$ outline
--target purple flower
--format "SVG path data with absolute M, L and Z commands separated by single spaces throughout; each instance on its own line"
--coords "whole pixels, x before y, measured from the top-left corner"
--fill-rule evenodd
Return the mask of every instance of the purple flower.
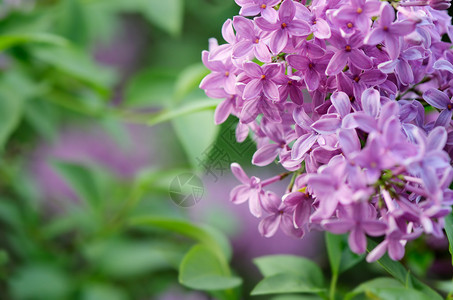
M 263 166 L 267 165 L 271 163 L 275 160 L 282 150 L 289 146 L 287 145 L 291 140 L 291 136 L 288 141 L 286 136 L 282 125 L 278 124 L 272 124 L 263 119 L 263 123 L 261 127 L 266 136 L 276 143 L 262 145 L 254 154 L 252 159 L 252 163 L 259 166 Z
M 266 237 L 270 237 L 274 235 L 278 229 L 280 227 L 285 234 L 299 238 L 303 236 L 304 232 L 301 228 L 295 228 L 293 222 L 293 209 L 285 204 L 278 196 L 274 193 L 267 192 L 266 199 L 263 203 L 264 209 L 271 214 L 260 221 L 259 226 L 259 230 L 262 235 Z
M 272 23 L 264 18 L 258 18 L 254 21 L 262 30 L 271 32 L 271 37 L 269 47 L 274 54 L 281 52 L 286 46 L 290 37 L 295 36 L 306 36 L 310 34 L 310 26 L 304 21 L 295 19 L 296 8 L 294 2 L 291 0 L 284 0 L 279 9 L 277 21 Z
M 329 41 L 337 50 L 330 60 L 325 72 L 326 75 L 335 75 L 342 71 L 342 70 L 347 64 L 351 64 L 355 66 L 360 69 L 369 69 L 372 67 L 372 63 L 370 59 L 359 48 L 363 43 L 363 36 L 359 33 L 355 33 L 350 37 L 346 39 L 342 37 L 337 31 L 332 31 L 332 35 Z
M 243 141 L 251 134 L 258 147 L 251 161 L 256 165 L 279 164 L 288 171 L 263 181 L 255 177 L 248 178 L 237 164 L 231 167 L 243 184 L 233 190 L 232 197 L 237 204 L 248 201 L 253 215 L 258 216 L 265 212 L 270 214 L 260 221 L 259 229 L 264 236 L 272 236 L 280 226 L 287 234 L 300 236 L 312 227 L 339 233 L 349 232 L 349 246 L 355 253 L 364 253 L 366 246 L 366 237 L 385 234 L 384 240 L 367 256 L 369 261 L 376 260 L 387 251 L 392 259 L 403 258 L 405 244 L 422 232 L 441 237 L 445 217 L 453 203 L 453 193 L 449 188 L 453 175 L 453 129 L 451 119 L 453 115 L 453 64 L 452 42 L 441 41 L 445 33 L 453 40 L 451 18 L 445 13 L 436 12 L 428 6 L 439 8 L 446 7 L 448 1 L 439 0 L 401 1 L 396 4 L 398 15 L 389 3 L 373 0 L 353 0 L 343 1 L 323 0 L 310 2 L 286 0 L 281 1 L 237 0 L 243 15 L 262 15 L 251 20 L 239 16 L 225 23 L 221 31 L 228 44 L 218 46 L 215 40 L 210 41 L 210 54 L 203 52 L 203 61 L 212 72 L 201 84 L 209 97 L 225 99 L 215 111 L 215 123 L 223 122 L 229 115 L 237 116 L 239 121 L 236 131 L 237 141 Z M 283 196 L 262 188 L 279 180 L 287 180 L 289 184 Z M 432 113 L 430 107 L 440 109 L 440 114 Z
M 234 0 L 238 5 L 242 7 L 239 13 L 244 16 L 255 16 L 261 14 L 264 18 L 270 22 L 275 22 L 277 19 L 277 12 L 273 7 L 277 5 L 281 0 Z
M 350 232 L 348 240 L 351 250 L 357 254 L 361 254 L 365 252 L 367 243 L 366 238 L 366 234 L 373 236 L 380 236 L 384 234 L 387 227 L 385 223 L 381 221 L 375 220 L 377 213 L 373 206 L 363 202 L 344 206 L 343 206 L 339 213 L 338 219 L 332 219 L 323 221 L 322 224 L 325 229 L 336 234 L 343 234 L 347 232 Z
M 326 55 L 322 58 L 314 59 L 308 56 L 300 55 L 289 55 L 285 58 L 290 66 L 298 70 L 303 74 L 305 83 L 309 91 L 313 91 L 317 89 L 321 81 L 321 77 L 324 76 L 324 71 L 326 67 L 329 62 L 330 57 Z
M 261 181 L 258 177 L 253 176 L 249 178 L 242 169 L 238 163 L 232 163 L 231 166 L 231 170 L 234 175 L 243 184 L 236 187 L 231 191 L 230 196 L 232 202 L 236 204 L 240 204 L 249 201 L 249 205 L 250 211 L 255 217 L 260 217 L 262 213 L 262 202 L 265 195 L 262 189 Z
M 304 103 L 304 97 L 302 91 L 303 85 L 303 81 L 301 77 L 295 76 L 285 76 L 281 78 L 281 81 L 277 82 L 281 85 L 279 87 L 280 101 L 286 101 L 289 95 L 291 100 L 294 104 L 301 105 Z
M 235 68 L 231 62 L 231 61 L 224 62 L 218 61 L 210 61 L 208 58 L 209 52 L 203 50 L 202 55 L 203 61 L 206 67 L 213 71 L 203 79 L 200 84 L 200 88 L 205 90 L 209 90 L 223 88 L 229 94 L 236 94 L 236 89 L 235 87 L 236 83 Z
M 239 37 L 239 41 L 233 46 L 233 50 L 232 54 L 234 58 L 240 58 L 249 55 L 253 53 L 260 61 L 267 62 L 271 62 L 271 55 L 267 46 L 263 41 L 263 35 L 261 31 L 257 29 L 252 21 L 243 17 L 237 16 L 233 18 L 233 25 L 236 30 Z
M 292 149 L 292 159 L 297 160 L 303 157 L 318 140 L 318 133 L 310 126 L 313 124 L 313 120 L 307 115 L 303 107 L 299 107 L 294 110 L 293 116 L 296 123 L 304 132 L 294 143 Z
M 412 47 L 401 52 L 400 57 L 392 61 L 385 62 L 378 65 L 379 70 L 385 73 L 390 73 L 394 72 L 402 85 L 408 85 L 414 82 L 414 74 L 412 68 L 408 61 L 415 60 L 419 60 L 423 58 L 422 54 L 417 47 Z
M 355 0 L 351 0 L 349 5 L 341 7 L 341 9 L 335 10 L 332 16 L 334 20 L 334 23 L 340 23 L 346 25 L 341 30 L 345 33 L 352 33 L 356 30 L 358 30 L 365 34 L 367 33 L 370 26 L 371 21 L 371 17 L 378 15 L 379 13 L 380 6 L 382 2 L 378 1 Z
M 434 126 L 444 126 L 444 127 L 449 125 L 452 118 L 453 110 L 453 103 L 449 97 L 444 93 L 436 89 L 428 89 L 423 95 L 423 99 L 431 105 L 436 108 L 440 109 L 441 112 L 436 121 Z
M 285 195 L 283 198 L 284 203 L 289 207 L 293 207 L 293 221 L 294 225 L 298 228 L 304 229 L 304 228 L 308 227 L 309 222 L 309 218 L 311 214 L 312 210 L 313 199 L 306 192 L 296 191 L 298 192 L 293 192 Z
M 256 99 L 258 97 L 263 93 L 266 98 L 273 101 L 279 101 L 279 94 L 278 87 L 276 83 L 281 72 L 281 64 L 267 64 L 262 67 L 255 63 L 251 62 L 247 62 L 243 64 L 243 70 L 251 80 L 246 84 L 243 95 L 243 99 L 246 100 Z
M 412 32 L 415 28 L 415 23 L 409 20 L 405 20 L 397 22 L 394 22 L 395 16 L 395 12 L 393 8 L 390 4 L 386 3 L 382 4 L 380 17 L 378 22 L 378 26 L 369 33 L 365 39 L 365 44 L 375 45 L 383 41 L 384 41 L 387 51 L 391 59 L 395 59 L 399 56 L 401 47 L 400 37 L 407 35 Z
M 296 17 L 301 20 L 306 21 L 310 26 L 312 32 L 315 37 L 321 39 L 327 39 L 331 37 L 331 32 L 330 27 L 328 23 L 325 19 L 321 17 L 322 12 L 323 13 L 322 9 L 318 9 L 314 8 L 312 12 L 304 5 L 295 1 L 296 9 Z

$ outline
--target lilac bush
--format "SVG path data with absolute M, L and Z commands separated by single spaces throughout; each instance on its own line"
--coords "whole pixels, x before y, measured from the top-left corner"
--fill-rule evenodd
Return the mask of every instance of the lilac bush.
M 241 184 L 230 192 L 232 201 L 237 204 L 248 202 L 251 213 L 262 220 L 258 229 L 264 237 L 271 237 L 279 228 L 286 234 L 300 238 L 309 230 L 320 229 L 339 234 L 348 233 L 349 247 L 358 255 L 367 251 L 367 236 L 381 237 L 381 243 L 367 254 L 367 262 L 375 261 L 387 252 L 392 260 L 400 260 L 404 255 L 406 243 L 424 233 L 439 237 L 443 236 L 444 217 L 450 213 L 453 202 L 453 193 L 449 187 L 453 177 L 451 158 L 453 154 L 453 132 L 451 124 L 453 109 L 453 53 L 449 39 L 453 40 L 453 27 L 446 11 L 451 1 L 432 0 L 388 2 L 373 0 L 317 0 L 309 1 L 235 0 L 241 8 L 239 15 L 225 22 L 221 32 L 227 44 L 219 45 L 215 39 L 210 40 L 209 51 L 202 51 L 203 63 L 213 72 L 204 78 L 200 85 L 210 97 L 225 99 L 216 109 L 215 124 L 223 123 L 230 114 L 238 117 L 237 140 L 241 143 L 249 133 L 258 145 L 252 163 L 258 166 L 265 166 L 275 162 L 287 170 L 266 180 L 247 175 L 237 163 L 232 164 L 231 169 Z M 287 179 L 288 185 L 285 194 L 278 195 L 270 189 L 272 183 Z M 428 121 L 427 113 L 434 115 L 434 121 Z

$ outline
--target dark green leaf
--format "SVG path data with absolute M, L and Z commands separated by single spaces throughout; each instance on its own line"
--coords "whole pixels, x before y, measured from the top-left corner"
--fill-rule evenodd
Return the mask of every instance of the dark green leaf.
M 98 184 L 98 180 L 94 172 L 87 167 L 77 164 L 60 161 L 54 161 L 53 164 L 58 172 L 67 180 L 81 199 L 92 205 L 90 206 L 96 207 L 101 199 L 101 192 Z
M 387 272 L 404 285 L 409 288 L 414 288 L 419 291 L 427 295 L 433 300 L 441 300 L 442 298 L 439 294 L 427 285 L 422 282 L 408 272 L 405 268 L 400 262 L 391 260 L 387 254 L 377 261 Z M 370 251 L 378 245 L 370 239 L 368 241 L 368 251 Z
M 449 250 L 452 257 L 452 265 L 453 263 L 453 214 L 451 213 L 445 217 L 445 229 L 449 243 Z
M 330 264 L 331 268 L 333 274 L 340 274 L 345 271 L 352 267 L 364 259 L 365 255 L 358 255 L 352 252 L 349 247 L 346 235 L 337 235 L 327 232 L 326 233 L 326 245 Z

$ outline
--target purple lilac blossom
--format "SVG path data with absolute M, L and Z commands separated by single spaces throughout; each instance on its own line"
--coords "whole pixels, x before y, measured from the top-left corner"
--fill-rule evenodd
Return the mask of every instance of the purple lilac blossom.
M 220 78 L 207 85 L 201 85 L 208 95 L 226 99 L 220 106 L 216 123 L 221 123 L 229 114 L 238 117 L 237 140 L 241 141 L 251 132 L 258 146 L 252 161 L 256 166 L 266 166 L 274 161 L 287 171 L 265 179 L 245 175 L 238 163 L 232 165 L 232 171 L 242 183 L 230 194 L 234 203 L 248 202 L 253 215 L 261 220 L 259 228 L 262 235 L 270 238 L 280 227 L 287 235 L 299 237 L 314 229 L 321 229 L 337 233 L 348 233 L 351 251 L 364 254 L 367 244 L 366 236 L 377 236 L 382 241 L 366 258 L 373 262 L 387 252 L 392 259 L 399 260 L 404 256 L 405 244 L 423 234 L 443 236 L 444 217 L 452 210 L 453 194 L 449 187 L 453 179 L 451 160 L 453 153 L 453 131 L 451 120 L 453 113 L 453 52 L 451 42 L 442 41 L 444 34 L 453 37 L 453 27 L 446 11 L 451 2 L 439 0 L 403 1 L 393 4 L 375 0 L 313 1 L 307 5 L 300 1 L 286 0 L 278 6 L 278 1 L 238 0 L 243 16 L 256 16 L 252 19 L 234 17 L 236 33 L 230 31 L 224 45 L 211 44 L 210 51 L 203 52 L 203 61 L 212 72 L 204 81 L 216 76 Z M 284 192 L 277 193 L 270 185 L 278 181 L 287 181 L 288 185 Z M 268 12 L 260 11 L 257 6 L 269 3 L 277 13 L 274 20 Z M 228 86 L 218 74 L 226 69 L 232 75 Z M 244 7 L 253 7 L 253 13 L 244 13 Z

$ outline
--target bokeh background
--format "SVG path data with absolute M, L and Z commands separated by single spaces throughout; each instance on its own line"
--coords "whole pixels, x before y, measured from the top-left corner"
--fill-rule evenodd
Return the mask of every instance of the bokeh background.
M 206 294 L 183 287 L 178 281 L 178 266 L 194 241 L 174 232 L 152 227 L 131 226 L 130 221 L 144 216 L 161 220 L 177 220 L 212 230 L 222 238 L 227 237 L 233 248 L 231 267 L 243 279 L 242 298 L 247 299 L 250 291 L 261 278 L 251 259 L 268 254 L 295 254 L 311 258 L 323 267 L 327 266 L 323 237 L 315 232 L 298 241 L 279 234 L 269 239 L 260 237 L 257 228 L 258 222 L 249 214 L 247 206 L 234 206 L 229 201 L 229 192 L 238 183 L 229 170 L 229 164 L 234 161 L 242 163 L 248 172 L 265 177 L 279 171 L 277 166 L 264 170 L 251 169 L 250 160 L 256 147 L 250 139 L 238 145 L 234 139 L 235 119 L 231 118 L 221 126 L 214 126 L 213 115 L 216 101 L 207 98 L 197 85 L 208 72 L 201 63 L 201 51 L 208 48 L 208 38 L 215 37 L 222 43 L 221 28 L 224 21 L 237 14 L 238 8 L 233 0 L 2 0 L 0 6 L 0 229 L 0 299 L 76 299 L 91 300 L 162 299 L 211 299 Z M 432 275 L 441 280 L 451 275 L 447 241 L 423 241 L 412 247 L 406 262 L 420 276 Z M 196 174 L 202 180 L 204 193 L 199 203 L 190 207 L 177 206 L 169 197 L 169 184 L 182 173 Z M 358 266 L 372 273 L 349 272 L 342 281 L 352 284 L 381 271 L 369 266 Z

